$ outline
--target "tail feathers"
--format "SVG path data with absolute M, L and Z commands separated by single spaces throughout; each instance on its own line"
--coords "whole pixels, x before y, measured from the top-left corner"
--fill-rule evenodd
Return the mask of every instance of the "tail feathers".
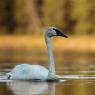
M 12 80 L 8 80 L 7 76 L 0 76 L 0 82 L 10 82 Z

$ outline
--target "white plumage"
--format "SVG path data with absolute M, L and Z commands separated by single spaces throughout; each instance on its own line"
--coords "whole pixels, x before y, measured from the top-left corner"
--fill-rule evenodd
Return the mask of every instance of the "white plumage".
M 38 65 L 22 64 L 16 66 L 15 67 L 12 71 L 7 74 L 8 77 L 9 75 L 10 79 L 19 80 L 30 80 L 35 79 L 46 80 L 48 76 L 48 69 L 45 68 L 45 67 Z
M 55 66 L 53 56 L 51 44 L 51 37 L 56 36 L 60 36 L 68 38 L 67 37 L 66 35 L 65 35 L 56 28 L 54 27 L 50 27 L 46 30 L 45 35 L 45 39 L 48 52 L 48 69 L 45 68 L 45 67 L 38 65 L 23 64 L 22 64 L 15 66 L 13 70 L 10 71 L 12 72 L 7 73 L 7 77 L 8 79 L 19 80 L 56 80 Z

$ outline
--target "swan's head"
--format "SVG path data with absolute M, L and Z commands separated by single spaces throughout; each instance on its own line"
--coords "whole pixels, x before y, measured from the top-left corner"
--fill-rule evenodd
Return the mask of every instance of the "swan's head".
M 58 29 L 54 27 L 49 27 L 46 32 L 46 35 L 49 37 L 57 36 L 61 36 L 67 38 L 67 36 L 62 32 Z

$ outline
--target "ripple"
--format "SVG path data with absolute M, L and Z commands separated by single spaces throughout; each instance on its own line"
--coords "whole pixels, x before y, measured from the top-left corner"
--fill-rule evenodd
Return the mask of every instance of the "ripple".
M 63 79 L 95 79 L 95 75 L 61 75 L 63 76 L 59 75 L 61 76 L 57 75 L 58 78 Z

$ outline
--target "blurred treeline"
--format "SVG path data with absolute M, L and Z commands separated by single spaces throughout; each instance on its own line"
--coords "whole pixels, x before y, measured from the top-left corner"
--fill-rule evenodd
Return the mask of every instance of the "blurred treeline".
M 71 34 L 95 34 L 95 0 L 0 0 L 0 34 L 41 34 L 44 28 L 50 26 L 55 26 L 66 32 L 68 32 Z

